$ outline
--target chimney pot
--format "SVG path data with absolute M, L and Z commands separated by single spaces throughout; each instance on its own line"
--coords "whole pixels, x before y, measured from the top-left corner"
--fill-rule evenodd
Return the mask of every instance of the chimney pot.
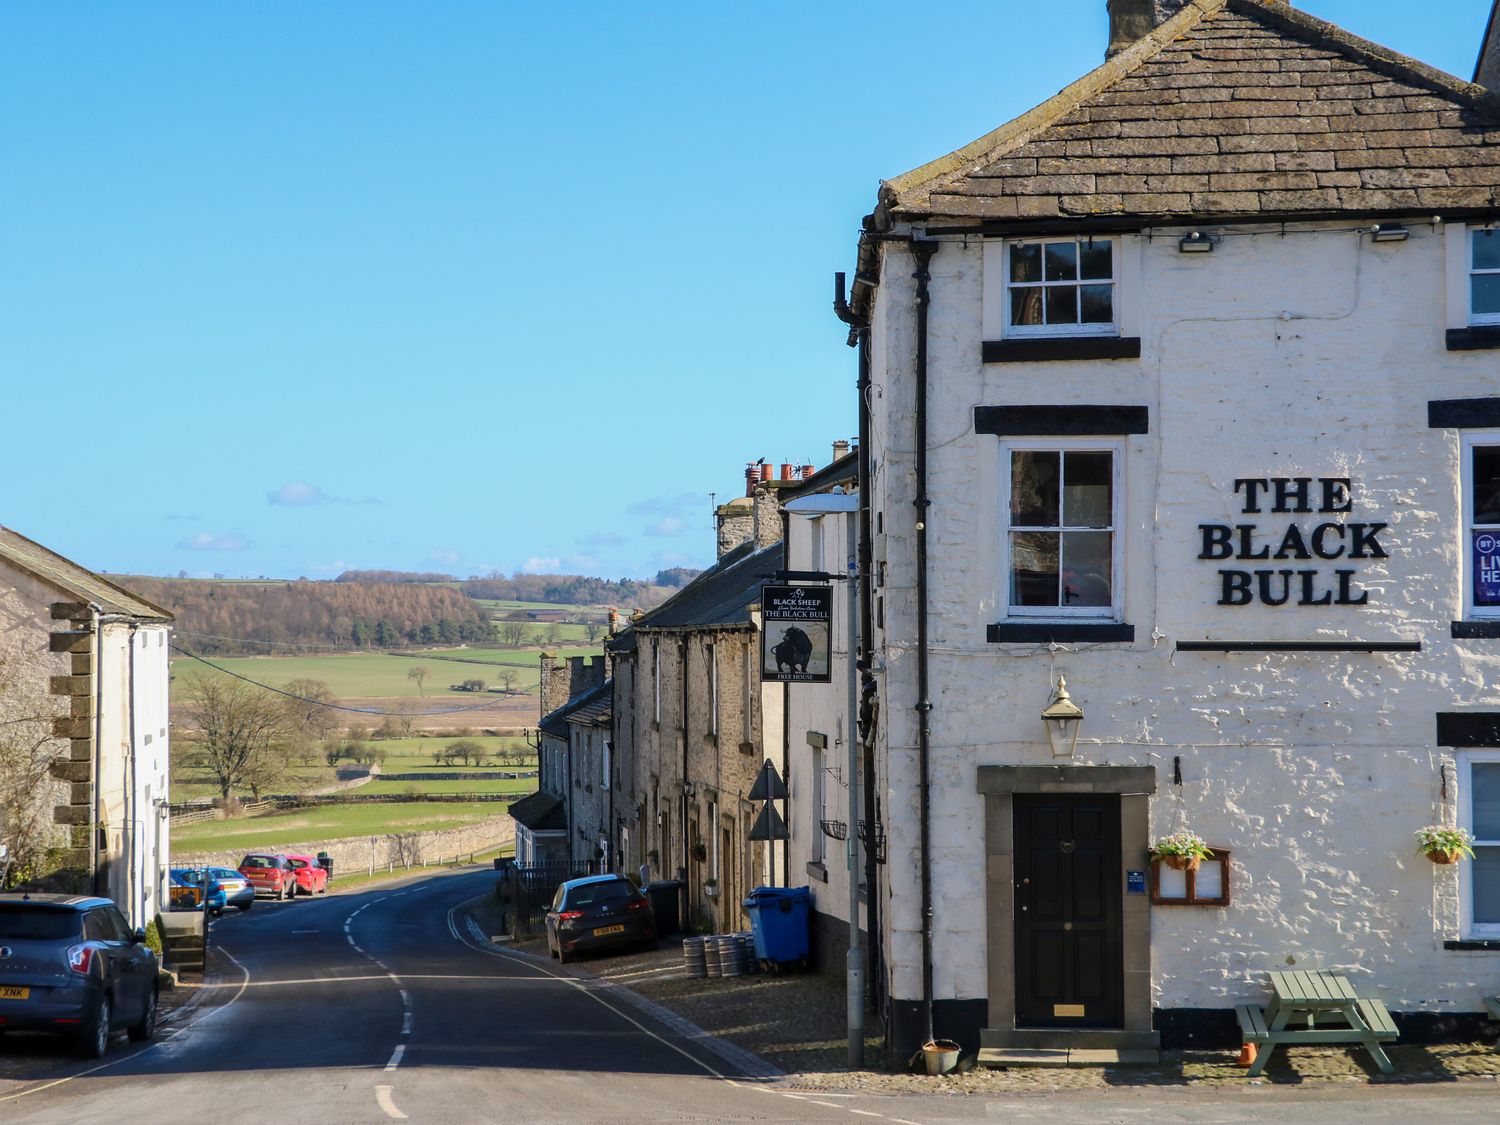
M 844 440 L 834 441 L 832 448 L 832 460 L 836 462 L 848 454 L 850 447 L 850 442 Z
M 790 481 L 794 479 L 793 474 L 793 466 L 788 463 L 782 463 L 780 467 L 780 479 L 783 481 Z
M 764 463 L 760 465 L 760 481 L 767 482 L 773 480 L 774 466 L 769 463 Z

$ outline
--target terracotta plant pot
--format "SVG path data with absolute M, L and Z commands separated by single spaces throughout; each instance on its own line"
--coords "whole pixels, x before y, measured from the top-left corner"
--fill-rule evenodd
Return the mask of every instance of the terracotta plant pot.
M 1452 850 L 1432 850 L 1425 853 L 1427 857 L 1435 864 L 1444 865 L 1449 865 L 1457 862 L 1461 854 L 1456 848 Z
M 1162 857 L 1166 865 L 1174 870 L 1196 872 L 1200 865 L 1201 861 L 1199 857 L 1192 857 L 1177 855 L 1166 855 Z

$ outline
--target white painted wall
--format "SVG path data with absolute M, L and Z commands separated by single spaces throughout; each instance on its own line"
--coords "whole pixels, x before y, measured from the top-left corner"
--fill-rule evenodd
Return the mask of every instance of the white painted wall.
M 1354 971 L 1358 987 L 1403 1010 L 1471 1010 L 1500 983 L 1500 964 L 1441 946 L 1460 935 L 1456 873 L 1415 855 L 1412 830 L 1453 816 L 1452 757 L 1435 746 L 1434 712 L 1500 707 L 1500 641 L 1451 640 L 1448 624 L 1462 615 L 1459 434 L 1427 426 L 1426 401 L 1497 393 L 1495 352 L 1446 352 L 1445 234 L 1418 225 L 1405 243 L 1375 244 L 1349 230 L 1230 235 L 1209 255 L 1178 254 L 1176 230 L 1122 240 L 1139 278 L 1140 360 L 982 365 L 983 255 L 979 239 L 947 241 L 932 261 L 929 452 L 933 827 L 937 997 L 985 996 L 983 804 L 974 790 L 978 765 L 1052 763 L 1038 715 L 1059 672 L 1086 713 L 1075 764 L 1150 765 L 1158 769 L 1152 836 L 1186 824 L 1233 853 L 1234 903 L 1226 908 L 1154 908 L 1154 1002 L 1161 1007 L 1217 1007 L 1258 991 L 1264 970 L 1290 963 Z M 984 626 L 1002 617 L 1000 439 L 973 433 L 975 405 L 1112 403 L 1150 406 L 1151 433 L 1125 439 L 1124 619 L 1136 628 L 1135 644 L 1045 646 L 989 645 Z M 873 498 L 885 524 L 874 551 L 889 564 L 883 588 L 882 727 L 892 857 L 909 857 L 913 878 L 891 878 L 887 936 L 895 997 L 921 996 L 916 772 L 912 421 L 914 359 L 913 258 L 888 242 L 873 318 Z M 1238 515 L 1234 477 L 1347 476 L 1354 480 L 1354 511 L 1341 519 L 1386 521 L 1387 560 L 1352 563 L 1371 599 L 1366 607 L 1217 607 L 1217 563 L 1198 561 L 1200 522 L 1257 522 L 1267 528 L 1328 517 Z M 1175 641 L 1201 639 L 1421 639 L 1418 654 L 1174 654 Z M 1448 763 L 1450 804 L 1440 802 L 1439 765 Z M 1182 757 L 1183 787 L 1171 786 L 1172 757 Z

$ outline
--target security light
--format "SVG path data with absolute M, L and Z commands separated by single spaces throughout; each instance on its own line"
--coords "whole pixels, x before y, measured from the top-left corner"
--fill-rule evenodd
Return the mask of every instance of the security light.
M 1181 239 L 1179 243 L 1179 252 L 1184 253 L 1210 253 L 1214 250 L 1215 241 L 1212 237 L 1199 231 L 1192 231 Z

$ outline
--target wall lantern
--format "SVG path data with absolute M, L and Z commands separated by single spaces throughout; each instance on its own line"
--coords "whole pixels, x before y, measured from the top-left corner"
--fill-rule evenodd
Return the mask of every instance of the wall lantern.
M 1210 236 L 1200 231 L 1192 231 L 1179 241 L 1179 252 L 1184 253 L 1209 253 L 1214 250 L 1215 240 Z
M 1060 676 L 1055 690 L 1048 705 L 1040 714 L 1044 722 L 1053 757 L 1069 757 L 1073 755 L 1084 713 L 1082 709 L 1072 701 L 1066 688 L 1065 678 Z
M 1373 242 L 1396 242 L 1408 240 L 1409 230 L 1403 225 L 1399 223 L 1379 223 L 1370 232 Z

